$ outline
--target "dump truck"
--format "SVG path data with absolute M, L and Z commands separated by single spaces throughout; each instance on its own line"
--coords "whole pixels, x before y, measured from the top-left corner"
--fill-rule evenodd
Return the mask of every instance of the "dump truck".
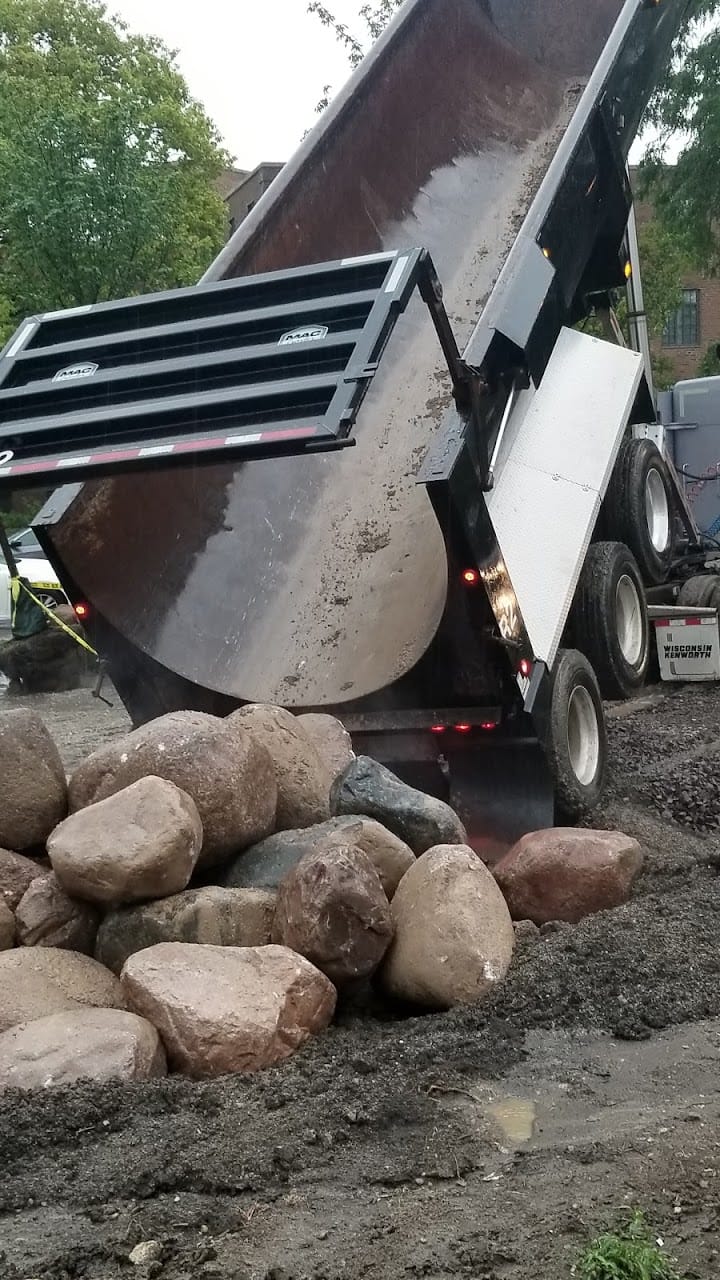
M 644 683 L 651 655 L 646 599 L 703 550 L 676 474 L 651 436 L 656 423 L 627 162 L 630 146 L 690 6 L 684 0 L 406 0 L 390 26 L 196 287 L 28 318 L 0 358 L 0 486 L 63 483 L 40 513 L 35 529 L 71 601 L 84 601 L 87 627 L 135 724 L 180 707 L 221 714 L 250 701 L 334 713 L 348 726 L 357 752 L 377 759 L 410 783 L 449 799 L 466 823 L 472 845 L 489 857 L 528 830 L 575 818 L 603 794 L 607 751 L 603 698 L 629 697 Z M 625 344 L 613 318 L 612 299 L 630 284 L 637 350 Z M 603 316 L 607 338 L 582 331 L 590 315 Z

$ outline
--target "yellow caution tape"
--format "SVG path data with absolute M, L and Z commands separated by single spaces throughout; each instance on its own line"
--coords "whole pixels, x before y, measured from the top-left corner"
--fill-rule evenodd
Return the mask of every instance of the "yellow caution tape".
M 51 621 L 97 659 L 97 651 L 82 637 L 55 615 L 53 611 L 44 605 L 18 576 L 11 581 L 11 590 L 15 589 L 16 583 L 47 616 Z M 32 584 L 36 587 L 42 588 L 42 584 Z

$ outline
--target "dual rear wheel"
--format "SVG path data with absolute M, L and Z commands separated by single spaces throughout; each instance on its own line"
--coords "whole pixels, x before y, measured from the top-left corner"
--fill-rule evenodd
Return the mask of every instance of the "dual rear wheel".
M 598 804 L 604 785 L 607 766 L 607 738 L 603 700 L 627 699 L 637 693 L 645 683 L 651 662 L 651 634 L 645 588 L 665 581 L 672 565 L 674 540 L 672 488 L 668 469 L 659 451 L 651 441 L 626 438 L 621 445 L 598 523 L 602 540 L 590 544 L 569 617 L 565 636 L 571 647 L 559 652 L 552 677 L 551 705 L 545 731 L 545 752 L 554 779 L 558 813 L 573 821 Z

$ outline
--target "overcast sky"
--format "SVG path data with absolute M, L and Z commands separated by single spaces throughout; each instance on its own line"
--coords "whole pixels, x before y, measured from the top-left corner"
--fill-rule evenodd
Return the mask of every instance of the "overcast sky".
M 327 82 L 339 88 L 349 73 L 349 67 L 332 34 L 321 26 L 317 18 L 307 14 L 307 0 L 107 0 L 109 12 L 117 13 L 133 31 L 158 35 L 178 53 L 178 62 L 194 96 L 201 101 L 220 130 L 239 167 L 250 169 L 262 161 L 286 161 L 314 119 L 314 109 Z M 361 0 L 331 0 L 330 6 L 341 20 L 353 20 Z
M 194 96 L 201 101 L 224 137 L 225 143 L 240 168 L 251 169 L 263 161 L 286 161 L 315 119 L 314 109 L 327 83 L 338 89 L 349 74 L 349 66 L 334 36 L 307 12 L 307 0 L 108 0 L 108 10 L 118 14 L 133 31 L 159 35 L 171 49 L 177 50 L 179 64 Z M 325 0 L 338 17 L 360 32 L 357 15 L 361 0 Z

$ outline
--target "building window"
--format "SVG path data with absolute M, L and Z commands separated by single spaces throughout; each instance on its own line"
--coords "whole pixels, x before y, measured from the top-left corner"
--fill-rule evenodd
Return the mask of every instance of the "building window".
M 683 290 L 681 304 L 668 320 L 663 335 L 663 346 L 668 347 L 692 347 L 700 345 L 699 306 L 699 291 L 695 289 Z

